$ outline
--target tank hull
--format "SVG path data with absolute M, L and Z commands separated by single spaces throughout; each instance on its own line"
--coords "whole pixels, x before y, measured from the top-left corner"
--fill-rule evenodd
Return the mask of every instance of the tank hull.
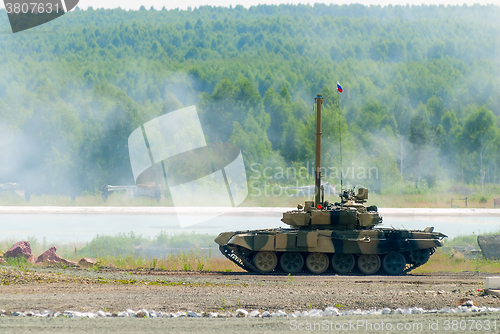
M 250 272 L 264 273 L 293 272 L 309 272 L 315 274 L 326 272 L 370 274 L 404 274 L 425 263 L 437 247 L 443 246 L 443 240 L 445 236 L 440 233 L 414 230 L 403 230 L 376 228 L 368 230 L 315 230 L 293 229 L 274 229 L 221 233 L 215 240 L 219 245 L 223 254 L 244 269 Z M 362 267 L 367 260 L 372 266 Z M 329 265 L 325 268 L 327 261 Z

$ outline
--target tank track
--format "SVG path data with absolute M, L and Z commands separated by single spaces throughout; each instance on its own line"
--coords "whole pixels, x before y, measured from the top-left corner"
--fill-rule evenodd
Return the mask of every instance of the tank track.
M 436 249 L 437 248 L 430 248 L 429 251 L 430 251 L 429 258 L 425 261 L 421 263 L 417 264 L 417 263 L 413 264 L 409 264 L 411 265 L 400 274 L 401 275 L 405 274 L 427 263 L 430 258 L 434 253 Z
M 243 256 L 238 252 L 236 248 L 231 247 L 231 248 L 227 245 L 223 245 L 225 246 L 219 246 L 219 248 L 222 254 L 227 258 L 240 267 L 246 271 L 251 273 L 254 272 L 261 273 L 252 263 L 249 259 Z
M 424 263 L 420 264 L 407 264 L 407 268 L 400 274 L 395 276 L 399 276 L 404 275 L 413 270 L 424 264 Z M 382 268 L 378 271 L 382 271 L 384 269 Z M 384 271 L 385 273 L 385 270 Z
M 268 275 L 269 274 L 275 274 L 280 271 L 278 266 L 273 272 L 267 273 L 261 271 L 255 267 L 250 259 L 238 251 L 238 247 L 230 247 L 227 245 L 222 246 L 218 246 L 222 254 L 231 261 L 246 271 L 250 273 L 255 273 Z M 413 263 L 407 264 L 407 268 L 398 276 L 404 275 L 413 270 L 425 264 L 429 259 L 427 261 L 420 263 Z M 358 275 L 369 276 L 361 273 L 356 266 L 348 275 L 353 273 Z M 329 268 L 324 274 L 338 274 L 333 269 Z M 386 274 L 382 267 L 376 274 Z M 431 248 L 429 258 L 435 252 L 435 248 Z M 307 273 L 307 270 L 302 269 L 300 273 Z

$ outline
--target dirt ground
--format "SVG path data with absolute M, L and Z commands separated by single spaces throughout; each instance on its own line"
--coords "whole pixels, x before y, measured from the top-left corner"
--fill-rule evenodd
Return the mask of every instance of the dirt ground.
M 347 276 L 329 275 L 317 276 L 295 275 L 264 276 L 241 273 L 138 271 L 99 271 L 76 269 L 46 268 L 35 268 L 25 269 L 0 267 L 0 312 L 36 310 L 113 311 L 147 309 L 168 312 L 183 310 L 227 312 L 239 308 L 275 311 L 279 309 L 289 311 L 335 306 L 341 309 L 402 308 L 415 306 L 427 309 L 436 309 L 455 306 L 463 299 L 471 299 L 480 306 L 500 307 L 500 299 L 481 293 L 485 278 L 492 275 L 468 272 L 456 274 L 446 273 L 427 275 L 410 274 L 398 277 L 376 276 Z M 41 319 L 37 318 L 0 316 L 0 333 L 217 333 L 271 333 L 275 334 L 301 332 L 362 333 L 435 333 L 500 332 L 500 318 L 498 314 L 458 314 L 389 315 L 381 316 L 350 316 L 327 318 L 276 318 L 231 319 L 188 318 L 166 319 L 112 318 L 87 319 L 59 318 Z M 489 331 L 483 329 L 487 323 Z M 462 324 L 470 327 L 459 328 Z
M 188 272 L 168 272 L 156 270 L 130 271 L 98 271 L 78 269 L 46 268 L 35 268 L 25 269 L 0 267 L 0 309 L 14 311 L 43 310 L 62 311 L 67 310 L 95 312 L 102 309 L 111 312 L 145 308 L 149 310 L 172 312 L 187 310 L 210 312 L 233 311 L 239 308 L 275 311 L 279 309 L 290 311 L 336 306 L 340 309 L 404 308 L 416 306 L 426 309 L 437 309 L 456 306 L 462 299 L 471 299 L 479 306 L 500 307 L 500 299 L 477 290 L 484 288 L 485 277 L 494 275 L 469 272 L 420 275 L 412 274 L 394 277 L 384 276 L 352 276 L 324 275 L 320 276 L 256 275 L 244 273 Z

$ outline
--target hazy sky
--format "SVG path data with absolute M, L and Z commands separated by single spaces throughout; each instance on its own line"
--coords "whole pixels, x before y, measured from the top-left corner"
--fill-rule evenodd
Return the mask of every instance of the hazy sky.
M 189 6 L 196 7 L 203 5 L 222 6 L 236 5 L 240 4 L 247 8 L 254 5 L 263 4 L 276 4 L 289 3 L 293 4 L 302 3 L 308 3 L 313 4 L 317 2 L 331 4 L 329 3 L 342 4 L 357 3 L 365 5 L 375 4 L 384 6 L 389 4 L 396 5 L 404 5 L 408 4 L 412 5 L 429 4 L 460 5 L 464 4 L 471 5 L 476 3 L 481 4 L 500 4 L 500 0 L 409 0 L 341 0 L 333 2 L 329 1 L 287 0 L 173 0 L 169 1 L 161 0 L 144 0 L 140 1 L 120 0 L 80 0 L 79 7 L 84 8 L 91 6 L 95 8 L 115 8 L 120 7 L 124 9 L 138 9 L 143 5 L 148 9 L 153 5 L 156 9 L 160 9 L 164 6 L 168 9 L 178 8 L 185 9 Z M 3 0 L 0 4 L 0 8 L 4 8 Z

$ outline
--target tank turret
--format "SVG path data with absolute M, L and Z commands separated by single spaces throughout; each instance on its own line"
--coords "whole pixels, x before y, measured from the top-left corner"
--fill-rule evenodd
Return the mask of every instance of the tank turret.
M 297 207 L 297 210 L 289 211 L 283 214 L 282 222 L 294 228 L 301 229 L 330 229 L 334 230 L 355 229 L 370 229 L 382 223 L 382 219 L 378 213 L 376 206 L 365 206 L 364 204 L 368 198 L 368 189 L 364 188 L 357 188 L 357 195 L 353 189 L 343 191 L 340 196 L 340 201 L 332 204 L 327 201 L 323 201 L 315 207 L 313 201 L 306 201 L 303 207 L 300 203 Z

